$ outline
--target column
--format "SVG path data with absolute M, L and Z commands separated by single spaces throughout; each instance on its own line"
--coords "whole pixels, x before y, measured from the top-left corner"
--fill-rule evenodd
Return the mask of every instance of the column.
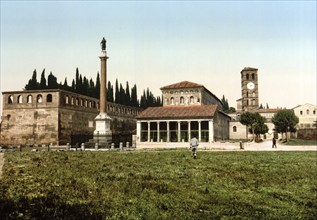
M 198 131 L 199 135 L 198 133 L 199 139 L 198 139 L 200 143 L 201 141 L 201 121 L 198 121 Z
M 191 121 L 188 121 L 188 140 L 190 143 L 191 137 Z
M 160 122 L 157 122 L 157 142 L 160 142 Z
M 148 142 L 150 142 L 150 122 L 146 122 L 148 123 Z
M 178 142 L 181 142 L 181 124 L 180 123 L 182 122 L 179 121 L 177 122 L 178 126 L 178 140 L 177 138 Z
M 141 122 L 139 121 L 137 121 L 137 141 L 141 141 Z
M 210 143 L 214 142 L 214 130 L 213 119 L 209 121 L 208 120 L 208 125 L 209 129 L 208 127 L 209 131 L 209 141 Z
M 170 132 L 169 121 L 165 122 L 167 123 L 167 142 L 170 142 Z

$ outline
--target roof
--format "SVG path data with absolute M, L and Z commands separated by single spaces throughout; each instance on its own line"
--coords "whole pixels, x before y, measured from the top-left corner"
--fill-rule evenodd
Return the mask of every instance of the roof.
M 199 88 L 204 87 L 203 85 L 187 81 L 183 81 L 181 82 L 165 86 L 160 88 L 161 90 L 164 89 L 174 89 L 189 88 Z
M 241 73 L 244 71 L 257 71 L 258 69 L 257 68 L 249 67 L 244 67 L 246 68 L 242 69 Z
M 136 118 L 139 119 L 174 119 L 195 118 L 212 118 L 215 114 L 217 110 L 217 105 L 200 105 L 198 106 L 172 106 L 154 107 L 150 107 L 140 113 Z

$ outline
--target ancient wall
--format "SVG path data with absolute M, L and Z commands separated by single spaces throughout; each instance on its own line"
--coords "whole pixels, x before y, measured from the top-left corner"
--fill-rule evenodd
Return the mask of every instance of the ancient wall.
M 93 132 L 95 129 L 95 118 L 99 112 L 99 100 L 93 98 L 62 90 L 40 90 L 34 91 L 3 92 L 3 108 L 2 121 L 0 125 L 0 144 L 47 144 L 51 143 L 60 145 L 68 143 L 74 144 L 84 142 L 93 137 Z M 142 109 L 112 103 L 108 103 L 107 109 L 109 116 L 113 119 L 112 124 L 112 131 L 115 136 L 130 136 L 136 129 L 136 121 L 135 117 Z

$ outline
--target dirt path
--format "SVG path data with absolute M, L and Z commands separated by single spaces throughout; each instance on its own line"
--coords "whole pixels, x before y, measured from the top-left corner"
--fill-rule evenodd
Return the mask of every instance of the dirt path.
M 2 169 L 4 162 L 4 153 L 0 153 L 0 179 L 2 175 Z

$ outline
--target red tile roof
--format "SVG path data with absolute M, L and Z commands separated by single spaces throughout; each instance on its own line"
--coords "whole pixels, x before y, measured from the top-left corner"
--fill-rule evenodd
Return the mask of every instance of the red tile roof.
M 154 107 L 150 107 L 140 113 L 136 118 L 139 119 L 174 119 L 195 118 L 212 118 L 217 110 L 217 105 L 202 105 L 198 106 L 172 106 Z
M 192 82 L 187 81 L 183 81 L 181 82 L 169 85 L 162 87 L 160 88 L 163 89 L 174 89 L 189 88 L 199 88 L 204 87 L 203 85 L 194 83 Z

